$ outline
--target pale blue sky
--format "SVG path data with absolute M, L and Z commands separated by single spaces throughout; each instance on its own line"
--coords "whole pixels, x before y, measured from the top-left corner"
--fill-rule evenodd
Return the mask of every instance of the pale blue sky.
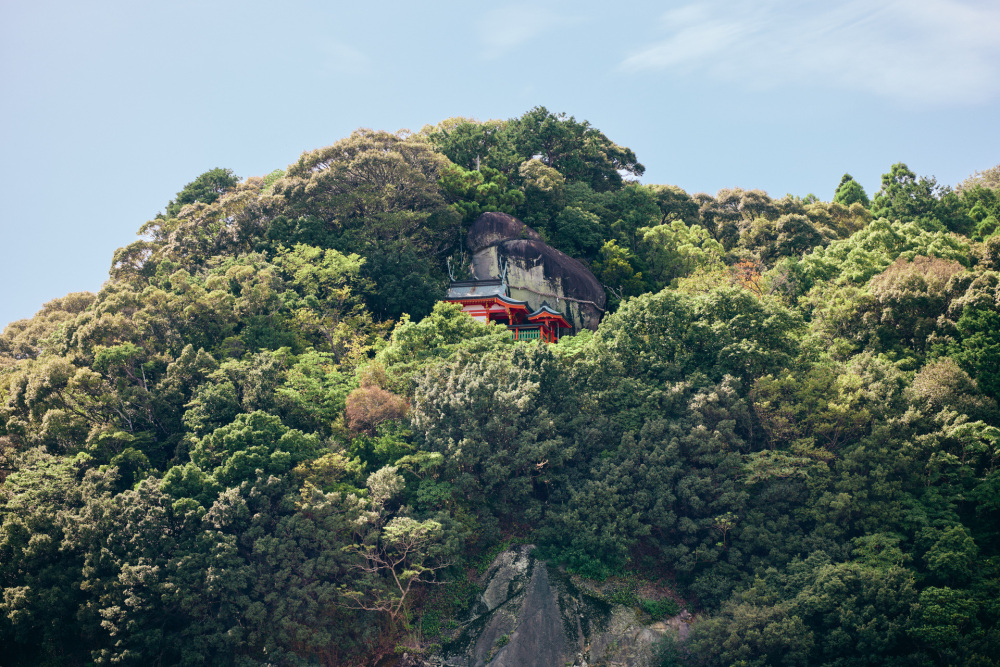
M 1000 162 L 1000 6 L 995 0 L 807 1 L 632 2 L 615 8 L 608 2 L 473 3 L 469 2 L 158 2 L 0 2 L 0 326 L 38 311 L 42 303 L 71 291 L 99 289 L 115 248 L 135 240 L 135 231 L 188 182 L 208 168 L 229 167 L 242 177 L 264 174 L 293 162 L 302 151 L 328 145 L 359 127 L 416 129 L 453 115 L 509 119 L 539 104 L 590 121 L 615 141 L 633 148 L 647 168 L 644 182 L 677 184 L 692 193 L 734 186 L 763 188 L 773 195 L 814 193 L 828 200 L 842 173 L 851 172 L 873 195 L 882 173 L 898 160 L 949 185 Z

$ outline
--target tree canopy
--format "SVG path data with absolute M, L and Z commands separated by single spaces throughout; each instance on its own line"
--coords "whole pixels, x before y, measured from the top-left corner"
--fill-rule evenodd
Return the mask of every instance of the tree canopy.
M 1000 654 L 1000 199 L 994 166 L 952 189 L 892 164 L 873 199 L 846 173 L 830 201 L 735 187 L 709 194 L 638 182 L 645 169 L 634 154 L 585 121 L 538 107 L 509 120 L 449 119 L 415 133 L 361 129 L 264 177 L 240 178 L 216 168 L 187 184 L 157 217 L 139 226 L 139 240 L 114 253 L 109 281 L 96 293 L 71 293 L 0 332 L 0 637 L 4 665 L 378 665 L 396 652 L 433 653 L 471 609 L 478 571 L 511 542 L 532 542 L 547 561 L 577 577 L 629 581 L 657 587 L 698 615 L 688 640 L 663 653 L 670 665 L 992 665 Z M 491 210 L 518 216 L 554 247 L 588 265 L 608 291 L 609 310 L 599 327 L 550 345 L 512 340 L 507 329 L 475 320 L 444 302 L 448 262 L 462 263 L 465 234 L 475 217 Z

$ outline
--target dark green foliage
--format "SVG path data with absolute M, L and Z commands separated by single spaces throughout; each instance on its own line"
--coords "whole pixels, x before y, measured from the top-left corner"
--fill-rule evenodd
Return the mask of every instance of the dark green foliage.
M 429 600 L 423 606 L 419 621 L 421 634 L 426 638 L 432 640 L 438 638 L 449 625 L 458 625 L 455 619 L 460 617 L 474 603 L 476 595 L 480 593 L 479 587 L 470 580 L 458 578 L 439 588 L 433 592 Z
M 874 198 L 871 206 L 872 214 L 877 218 L 884 217 L 890 220 L 911 221 L 920 221 L 931 224 L 936 224 L 947 230 L 967 235 L 972 229 L 973 222 L 959 197 L 949 188 L 940 188 L 933 177 L 918 177 L 903 163 L 894 164 L 889 173 L 883 174 L 881 188 Z
M 207 204 L 212 204 L 226 191 L 236 186 L 240 180 L 230 169 L 216 168 L 199 175 L 193 182 L 187 184 L 182 191 L 178 192 L 176 198 L 170 201 L 166 207 L 165 212 L 167 217 L 175 217 L 185 205 L 201 202 Z
M 505 174 L 511 173 L 520 162 L 505 122 L 492 120 L 481 122 L 465 118 L 452 118 L 441 122 L 435 128 L 428 127 L 422 130 L 440 151 L 454 164 L 467 170 L 474 170 L 484 165 L 496 169 Z
M 844 174 L 836 190 L 833 201 L 848 206 L 854 203 L 859 203 L 867 208 L 872 205 L 862 186 L 849 174 Z
M 303 461 L 317 456 L 320 448 L 316 438 L 284 427 L 278 417 L 262 412 L 237 415 L 232 423 L 217 429 L 195 442 L 190 452 L 192 461 L 224 486 L 233 486 L 256 477 L 261 472 L 270 475 L 283 475 Z
M 427 450 L 440 453 L 445 457 L 446 475 L 472 503 L 487 505 L 496 514 L 509 518 L 513 507 L 528 517 L 537 516 L 544 498 L 549 469 L 558 467 L 569 452 L 564 435 L 569 424 L 557 423 L 557 416 L 571 412 L 565 378 L 554 355 L 543 347 L 518 347 L 512 351 L 502 350 L 477 358 L 466 356 L 431 370 L 418 386 L 413 419 L 415 427 L 423 432 Z
M 652 665 L 655 667 L 678 667 L 687 663 L 685 660 L 685 654 L 681 648 L 679 643 L 672 633 L 667 633 L 658 643 L 654 645 L 653 660 Z
M 619 246 L 616 241 L 612 240 L 607 242 L 602 246 L 599 257 L 592 266 L 595 275 L 602 283 L 609 294 L 608 306 L 611 311 L 615 310 L 624 298 L 638 296 L 647 291 L 647 284 L 643 276 L 644 265 L 641 259 L 627 249 Z
M 461 211 L 466 222 L 471 222 L 483 212 L 498 211 L 513 214 L 516 206 L 524 201 L 523 191 L 508 188 L 508 178 L 498 170 L 487 167 L 471 170 L 466 170 L 456 164 L 441 170 L 440 184 L 447 196 L 455 201 L 455 206 Z
M 579 122 L 571 116 L 549 112 L 545 107 L 536 107 L 519 118 L 509 121 L 507 129 L 514 148 L 523 160 L 541 154 L 541 161 L 547 166 L 560 172 L 565 178 L 584 182 L 596 191 L 615 190 L 623 184 L 622 171 L 640 177 L 645 170 L 631 150 L 614 144 L 605 135 L 585 121 Z
M 601 224 L 600 219 L 596 215 L 572 206 L 568 206 L 560 212 L 555 221 L 556 231 L 560 247 L 565 248 L 568 253 L 575 256 L 594 256 L 603 242 Z
M 675 601 L 670 598 L 664 598 L 659 600 L 642 599 L 640 603 L 642 610 L 654 619 L 661 619 L 667 616 L 672 616 L 676 614 L 680 611 L 679 605 Z
M 695 297 L 691 297 L 667 290 L 637 298 L 609 317 L 595 337 L 595 345 L 609 353 L 609 358 L 620 365 L 626 375 L 660 383 L 677 382 L 694 373 L 703 373 L 718 380 L 728 373 L 747 381 L 787 364 L 796 350 L 795 334 L 802 326 L 799 316 L 775 301 L 757 299 L 745 290 L 725 289 Z
M 447 276 L 443 271 L 434 273 L 428 271 L 427 258 L 423 256 L 405 240 L 374 243 L 367 249 L 363 275 L 372 282 L 373 288 L 365 293 L 365 300 L 370 310 L 382 318 L 398 318 L 405 314 L 418 318 L 428 315 L 447 286 Z
M 993 309 L 981 309 L 967 306 L 963 311 L 957 325 L 962 338 L 961 347 L 956 354 L 958 361 L 964 365 L 987 393 L 995 398 L 1000 399 L 1000 313 Z

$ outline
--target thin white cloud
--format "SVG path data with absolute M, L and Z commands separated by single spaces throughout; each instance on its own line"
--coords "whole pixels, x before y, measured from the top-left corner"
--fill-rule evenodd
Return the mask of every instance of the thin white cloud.
M 675 9 L 662 15 L 663 38 L 636 50 L 621 62 L 622 69 L 630 71 L 679 70 L 702 72 L 722 80 L 742 82 L 751 87 L 805 84 L 861 91 L 898 100 L 945 104 L 978 102 L 1000 94 L 1000 3 L 963 0 L 847 1 L 836 4 L 779 0 L 751 6 L 732 0 L 719 0 Z
M 358 49 L 339 41 L 327 40 L 317 45 L 325 71 L 341 74 L 365 74 L 370 73 L 371 61 L 369 57 Z
M 746 29 L 738 24 L 719 21 L 707 21 L 702 23 L 680 29 L 670 39 L 659 42 L 628 58 L 623 63 L 626 68 L 637 69 L 666 68 L 698 62 L 724 53 L 738 43 Z
M 528 42 L 561 22 L 560 16 L 546 9 L 526 4 L 514 4 L 495 8 L 486 13 L 479 23 L 479 33 L 483 49 L 482 56 L 488 59 L 495 59 Z

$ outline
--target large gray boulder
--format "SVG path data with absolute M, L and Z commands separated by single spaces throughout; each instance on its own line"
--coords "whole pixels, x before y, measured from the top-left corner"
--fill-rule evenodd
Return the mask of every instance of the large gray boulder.
M 466 244 L 469 251 L 474 254 L 482 250 L 512 239 L 522 238 L 536 240 L 541 240 L 541 236 L 534 230 L 513 216 L 498 212 L 487 212 L 482 214 L 475 220 L 466 237 Z
M 509 215 L 491 212 L 482 214 L 473 224 L 467 235 L 466 245 L 471 255 L 471 272 L 475 280 L 500 279 L 503 265 L 507 266 L 506 277 L 512 298 L 528 302 L 533 310 L 544 304 L 564 313 L 576 332 L 584 328 L 596 330 L 605 309 L 606 295 L 603 287 L 590 270 L 581 262 L 544 243 L 536 231 Z

